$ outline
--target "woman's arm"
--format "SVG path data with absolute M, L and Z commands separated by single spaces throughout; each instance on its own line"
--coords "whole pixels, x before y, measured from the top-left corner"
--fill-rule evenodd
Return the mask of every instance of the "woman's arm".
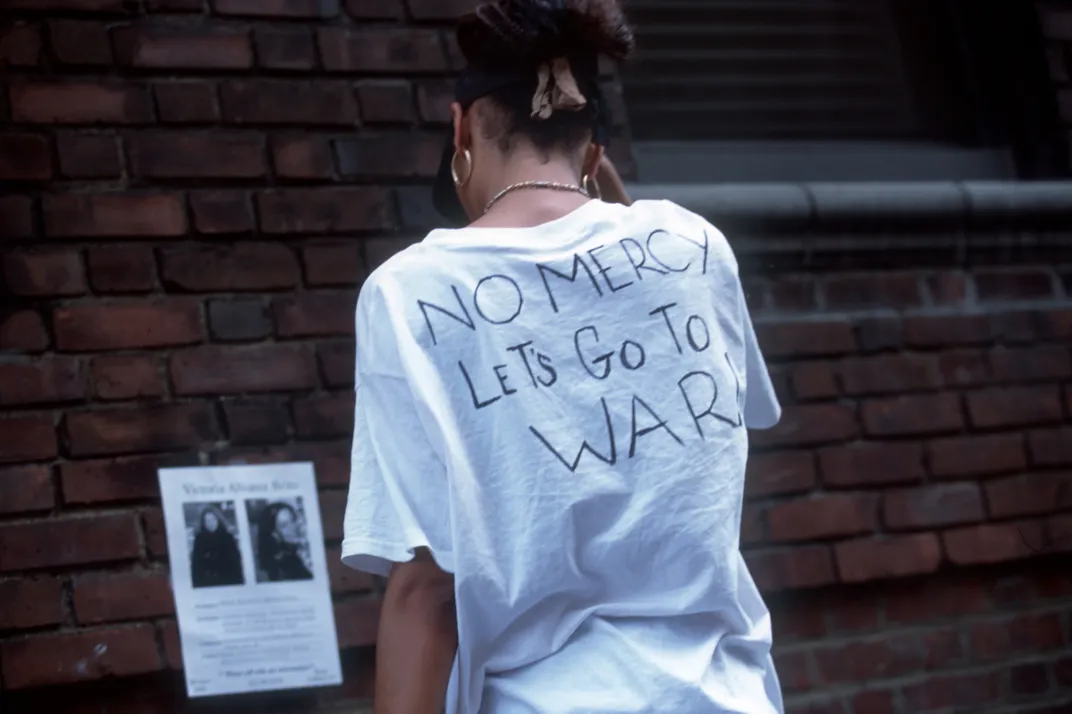
M 458 644 L 453 576 L 440 569 L 427 551 L 421 549 L 413 561 L 396 565 L 389 576 L 380 618 L 377 642 L 374 714 L 440 714 L 444 709 L 447 687 Z
M 600 162 L 597 178 L 601 191 L 603 200 L 608 202 L 617 203 L 628 206 L 632 204 L 632 200 L 627 193 L 620 176 L 610 159 L 604 154 Z

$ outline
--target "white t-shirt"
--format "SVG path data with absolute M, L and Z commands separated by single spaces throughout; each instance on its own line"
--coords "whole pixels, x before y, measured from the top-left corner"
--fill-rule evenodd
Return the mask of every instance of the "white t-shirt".
M 770 616 L 738 551 L 748 427 L 767 428 L 779 421 L 780 410 L 747 312 L 734 255 L 722 234 L 705 220 L 669 202 L 641 201 L 629 208 L 593 201 L 562 218 L 534 228 L 437 230 L 375 271 L 361 291 L 356 318 L 356 421 L 342 554 L 346 565 L 381 575 L 423 546 L 455 580 L 459 645 L 448 693 L 447 714 L 748 713 L 782 712 L 782 700 L 770 653 Z

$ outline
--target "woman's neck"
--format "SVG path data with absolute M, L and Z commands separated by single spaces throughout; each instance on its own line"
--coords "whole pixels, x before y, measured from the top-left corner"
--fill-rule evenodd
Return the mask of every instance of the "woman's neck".
M 487 214 L 478 218 L 471 224 L 475 227 L 531 227 L 563 217 L 588 201 L 583 194 L 550 189 L 529 187 L 516 190 L 502 196 Z M 528 154 L 512 157 L 488 184 L 483 192 L 482 201 L 485 206 L 500 192 L 511 187 L 532 182 L 545 182 L 568 186 L 580 186 L 581 178 L 569 161 L 564 159 L 541 162 L 537 156 Z

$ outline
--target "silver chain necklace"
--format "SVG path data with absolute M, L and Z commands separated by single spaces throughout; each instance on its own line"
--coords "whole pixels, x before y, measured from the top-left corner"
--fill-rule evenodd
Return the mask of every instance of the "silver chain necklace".
M 497 194 L 489 201 L 484 210 L 485 216 L 497 202 L 507 195 L 515 191 L 523 189 L 535 188 L 578 193 L 589 199 L 590 193 L 582 186 L 549 181 L 525 181 L 508 186 Z

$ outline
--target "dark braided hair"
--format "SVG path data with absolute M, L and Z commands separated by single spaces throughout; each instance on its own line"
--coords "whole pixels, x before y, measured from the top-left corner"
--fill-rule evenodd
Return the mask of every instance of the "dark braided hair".
M 478 67 L 509 67 L 532 70 L 534 90 L 537 65 L 561 56 L 600 55 L 619 61 L 626 59 L 635 47 L 633 33 L 617 0 L 497 0 L 483 4 L 460 20 L 457 31 L 459 47 L 469 64 Z M 517 137 L 524 136 L 546 157 L 554 148 L 575 149 L 589 139 L 596 108 L 593 102 L 579 112 L 561 111 L 544 120 L 531 117 L 531 92 L 505 90 L 489 95 L 490 105 L 483 115 L 486 137 L 498 141 L 503 151 L 508 153 Z M 591 89 L 581 84 L 582 92 L 591 97 Z

